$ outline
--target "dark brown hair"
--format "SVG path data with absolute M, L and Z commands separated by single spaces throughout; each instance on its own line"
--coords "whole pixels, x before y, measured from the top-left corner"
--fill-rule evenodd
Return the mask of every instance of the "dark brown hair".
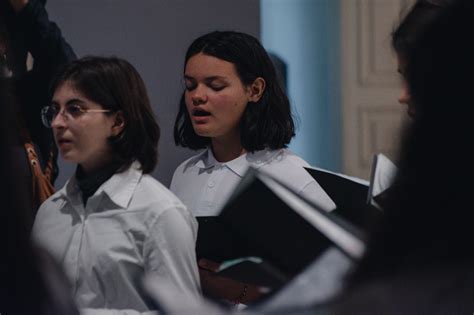
M 185 66 L 190 58 L 200 53 L 227 61 L 233 64 L 240 79 L 245 86 L 251 85 L 259 76 L 265 80 L 266 86 L 262 96 L 258 102 L 248 104 L 240 121 L 240 137 L 243 148 L 250 152 L 267 148 L 274 149 L 285 148 L 295 134 L 295 129 L 289 101 L 276 75 L 275 68 L 267 52 L 257 39 L 248 34 L 230 31 L 216 31 L 202 36 L 193 41 L 186 54 L 185 61 Z M 194 130 L 189 115 L 187 111 L 183 93 L 179 105 L 179 109 L 174 128 L 175 144 L 195 150 L 207 147 L 210 143 L 210 138 L 197 135 Z
M 122 110 L 125 121 L 125 127 L 119 135 L 109 138 L 109 142 L 116 158 L 121 165 L 120 170 L 125 170 L 135 159 L 140 162 L 144 173 L 150 173 L 156 167 L 158 156 L 158 143 L 160 135 L 160 129 L 156 121 L 144 83 L 136 69 L 128 61 L 115 57 L 102 57 L 88 56 L 72 62 L 65 67 L 55 78 L 51 86 L 51 96 L 61 84 L 67 81 L 71 82 L 75 88 L 91 100 L 114 112 Z

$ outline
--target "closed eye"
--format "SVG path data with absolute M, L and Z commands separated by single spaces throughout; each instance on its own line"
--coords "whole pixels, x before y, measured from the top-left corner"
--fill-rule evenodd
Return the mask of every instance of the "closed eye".
M 212 84 L 211 83 L 210 88 L 215 91 L 219 91 L 223 90 L 226 86 L 224 85 L 220 85 Z
M 185 88 L 187 91 L 191 91 L 195 89 L 197 86 L 196 84 L 191 84 L 185 83 Z

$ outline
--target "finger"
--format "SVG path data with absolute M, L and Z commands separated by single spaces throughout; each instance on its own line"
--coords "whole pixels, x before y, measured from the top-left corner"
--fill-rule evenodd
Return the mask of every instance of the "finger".
M 198 263 L 199 267 L 200 267 L 207 270 L 215 272 L 219 269 L 220 264 L 213 261 L 202 258 L 203 259 L 200 259 Z

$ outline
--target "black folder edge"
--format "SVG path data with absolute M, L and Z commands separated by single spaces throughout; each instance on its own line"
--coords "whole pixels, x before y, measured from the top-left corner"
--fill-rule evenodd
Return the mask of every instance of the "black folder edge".
M 375 179 L 377 175 L 377 172 L 379 164 L 379 159 L 381 159 L 381 156 L 388 160 L 392 163 L 385 155 L 381 154 L 375 154 L 373 157 L 370 179 L 369 189 L 367 197 L 367 204 L 372 205 L 379 210 L 383 212 L 383 208 L 381 205 L 386 197 L 387 194 L 391 191 L 393 183 L 380 192 L 376 195 L 373 195 L 373 190 Z M 397 175 L 395 173 L 394 177 Z
M 363 231 L 369 231 L 379 219 L 377 219 L 382 213 L 380 207 L 371 203 L 370 194 L 372 190 L 373 183 L 365 180 L 343 174 L 336 173 L 328 170 L 312 167 L 303 167 L 318 183 L 334 202 L 336 205 L 335 214 Z M 344 197 L 350 190 L 351 196 Z M 343 185 L 340 189 L 335 187 L 335 185 Z
M 332 225 L 337 228 L 354 242 L 358 243 L 360 247 L 360 250 L 353 251 L 348 248 L 338 239 L 333 236 L 326 234 L 328 233 L 315 226 L 320 232 L 324 235 L 338 248 L 351 259 L 355 261 L 360 259 L 365 251 L 367 240 L 367 235 L 361 230 L 348 221 L 334 213 L 325 211 L 321 206 L 301 195 L 293 189 L 271 176 L 267 174 L 260 173 L 259 176 L 266 177 L 270 180 L 275 182 L 283 188 L 293 194 L 293 196 L 298 198 L 305 203 L 305 205 L 312 208 L 312 210 L 316 210 L 316 213 L 321 216 L 321 220 L 325 220 Z
M 340 230 L 353 242 L 358 244 L 359 249 L 354 250 L 350 250 L 341 240 L 336 238 L 332 235 L 328 235 L 326 231 L 322 231 L 306 218 L 301 216 L 317 229 L 326 237 L 340 250 L 349 258 L 354 261 L 358 261 L 362 256 L 365 251 L 367 240 L 367 235 L 361 230 L 346 220 L 333 213 L 323 210 L 321 206 L 314 203 L 314 202 L 299 194 L 293 189 L 272 176 L 266 173 L 261 172 L 251 166 L 236 188 L 234 192 L 229 198 L 221 210 L 220 213 L 225 209 L 227 203 L 231 203 L 233 199 L 238 197 L 248 184 L 256 178 L 264 182 L 265 185 L 269 186 L 269 183 L 274 182 L 278 186 L 273 187 L 280 187 L 286 191 L 290 192 L 291 195 L 302 201 L 305 207 L 311 207 L 320 218 L 317 220 L 326 222 Z M 280 194 L 279 194 L 271 187 L 267 187 L 270 189 L 284 202 L 293 209 L 293 206 L 289 205 L 287 201 L 282 199 Z
M 378 161 L 378 156 L 376 153 L 373 157 L 370 178 L 369 190 L 368 191 L 367 200 L 366 202 L 369 206 L 372 202 L 373 197 L 373 188 L 376 174 L 376 170 Z

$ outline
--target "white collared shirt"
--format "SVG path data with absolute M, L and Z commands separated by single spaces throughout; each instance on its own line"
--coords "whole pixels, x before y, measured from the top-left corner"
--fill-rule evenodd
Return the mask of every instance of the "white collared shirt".
M 33 229 L 33 239 L 50 252 L 56 260 L 62 264 L 73 285 L 74 299 L 79 308 L 131 309 L 141 312 L 149 310 L 141 285 L 144 276 L 148 275 L 165 280 L 168 285 L 174 286 L 177 292 L 183 292 L 181 298 L 198 295 L 200 290 L 198 272 L 195 253 L 195 244 L 197 233 L 197 222 L 186 208 L 167 188 L 150 176 L 142 174 L 139 163 L 135 161 L 127 171 L 115 174 L 108 180 L 89 198 L 85 207 L 75 177 L 71 178 L 64 187 L 43 203 L 38 212 Z
M 310 165 L 287 149 L 271 150 L 263 150 L 245 154 L 233 160 L 223 163 L 217 161 L 210 148 L 185 161 L 178 167 L 174 173 L 170 188 L 183 202 L 195 216 L 212 216 L 217 215 L 247 170 L 251 166 L 269 174 L 291 187 L 301 195 L 313 201 L 329 212 L 337 207 L 321 187 L 303 167 Z

